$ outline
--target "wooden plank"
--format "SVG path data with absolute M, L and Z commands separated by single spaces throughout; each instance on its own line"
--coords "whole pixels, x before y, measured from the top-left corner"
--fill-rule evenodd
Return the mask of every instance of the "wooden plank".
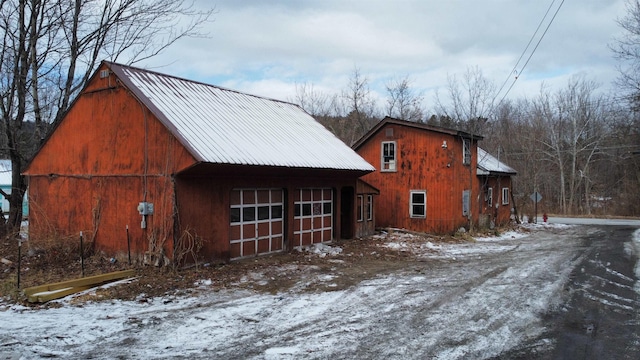
M 39 292 L 28 296 L 28 302 L 45 302 L 56 299 L 64 297 L 68 295 L 89 289 L 93 286 L 88 286 L 72 287 L 66 288 L 53 291 Z
M 38 293 L 47 292 L 69 288 L 73 288 L 87 286 L 92 287 L 110 281 L 131 277 L 135 275 L 135 270 L 125 270 L 93 276 L 72 280 L 26 288 L 22 291 L 28 296 Z

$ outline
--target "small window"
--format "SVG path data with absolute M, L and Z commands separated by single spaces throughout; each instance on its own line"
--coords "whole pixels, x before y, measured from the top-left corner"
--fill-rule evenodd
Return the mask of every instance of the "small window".
M 471 144 L 470 139 L 463 138 L 463 164 L 466 165 L 470 165 L 471 163 Z
M 367 212 L 367 220 L 372 220 L 373 208 L 373 195 L 367 195 L 367 208 L 366 206 Z
M 491 207 L 493 203 L 493 188 L 488 188 L 487 191 L 487 202 L 489 207 Z
M 504 205 L 508 205 L 509 203 L 509 188 L 505 187 L 506 188 L 502 188 L 502 204 Z
M 364 217 L 363 216 L 364 207 L 363 204 L 364 199 L 363 195 L 358 195 L 357 198 L 357 212 L 358 216 L 357 220 L 360 222 L 362 222 Z
M 462 194 L 462 215 L 465 216 L 469 216 L 470 212 L 470 190 L 464 190 Z
M 310 203 L 306 203 L 308 204 L 302 204 L 302 215 L 305 216 L 311 216 L 312 214 L 312 208 Z
M 426 191 L 420 190 L 422 191 L 410 191 L 410 218 L 426 218 Z
M 396 171 L 396 160 L 397 162 L 396 153 L 396 142 L 392 141 L 390 142 L 382 142 L 382 146 L 381 151 L 382 151 L 381 171 L 386 171 L 391 172 Z

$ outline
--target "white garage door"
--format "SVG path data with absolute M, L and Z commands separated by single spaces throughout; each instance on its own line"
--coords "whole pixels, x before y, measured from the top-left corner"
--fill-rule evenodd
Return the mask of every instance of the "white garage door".
M 315 243 L 327 242 L 333 240 L 333 190 L 330 188 L 319 188 L 317 189 L 296 189 L 294 196 L 294 203 L 295 207 L 294 214 L 294 246 L 303 246 Z
M 284 212 L 283 193 L 282 189 L 235 189 L 231 191 L 230 205 L 230 258 L 234 259 L 281 251 L 283 247 L 283 216 Z

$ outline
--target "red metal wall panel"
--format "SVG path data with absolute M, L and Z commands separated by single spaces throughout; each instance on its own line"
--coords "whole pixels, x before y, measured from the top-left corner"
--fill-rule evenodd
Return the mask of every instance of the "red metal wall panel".
M 30 239 L 34 246 L 52 236 L 76 236 L 82 231 L 94 237 L 96 249 L 112 253 L 126 251 L 126 226 L 129 225 L 133 251 L 140 254 L 147 251 L 150 238 L 159 239 L 165 246 L 165 252 L 169 257 L 173 248 L 173 218 L 174 214 L 172 174 L 193 164 L 195 160 L 165 127 L 125 89 L 118 86 L 112 74 L 106 79 L 95 78 L 87 89 L 94 91 L 82 93 L 44 144 L 25 172 L 29 177 L 29 200 L 33 210 L 30 214 Z M 147 217 L 147 229 L 141 229 L 141 218 L 136 208 L 141 201 L 154 203 L 154 214 Z
M 478 194 L 479 184 L 476 174 L 477 148 L 475 140 L 471 146 L 472 156 L 470 165 L 463 165 L 462 138 L 453 135 L 394 124 L 387 124 L 358 148 L 357 152 L 379 171 L 364 176 L 363 180 L 380 189 L 380 195 L 375 201 L 376 226 L 404 228 L 416 231 L 443 233 L 452 232 L 463 226 L 468 226 L 468 221 L 462 210 L 462 192 L 471 189 L 471 209 L 474 223 L 478 221 Z M 426 218 L 411 218 L 409 214 L 410 190 L 425 190 L 427 194 Z M 396 141 L 397 172 L 381 172 L 381 145 L 387 141 Z

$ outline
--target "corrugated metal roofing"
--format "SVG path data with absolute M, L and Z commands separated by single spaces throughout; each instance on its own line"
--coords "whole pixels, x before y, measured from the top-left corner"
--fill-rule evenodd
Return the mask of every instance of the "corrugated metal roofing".
M 492 173 L 500 173 L 512 175 L 517 175 L 517 171 L 505 164 L 484 150 L 478 147 L 477 150 L 478 154 L 477 169 L 477 175 L 488 175 Z
M 117 76 L 182 142 L 198 160 L 211 163 L 292 167 L 368 171 L 375 171 L 373 167 L 301 108 L 294 104 L 251 95 L 219 87 L 113 63 L 106 63 Z

